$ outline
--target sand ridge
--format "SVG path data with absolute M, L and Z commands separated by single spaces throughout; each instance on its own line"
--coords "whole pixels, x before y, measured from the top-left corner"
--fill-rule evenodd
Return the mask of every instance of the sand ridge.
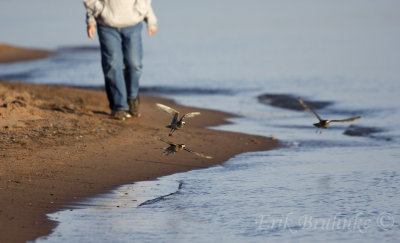
M 13 62 L 31 60 L 44 58 L 52 54 L 52 52 L 47 50 L 37 49 L 31 49 L 4 44 L 0 44 L 0 64 L 3 63 L 9 63 Z

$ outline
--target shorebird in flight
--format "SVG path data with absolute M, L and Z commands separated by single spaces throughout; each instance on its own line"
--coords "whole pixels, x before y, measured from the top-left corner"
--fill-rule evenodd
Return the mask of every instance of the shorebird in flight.
M 162 104 L 158 103 L 155 104 L 162 110 L 166 112 L 172 116 L 172 120 L 170 124 L 165 127 L 170 128 L 169 136 L 172 136 L 173 132 L 177 130 L 182 128 L 185 124 L 185 123 L 184 119 L 193 117 L 201 114 L 199 113 L 201 112 L 193 112 L 187 113 L 182 116 L 179 119 L 179 112 L 172 108 Z
M 327 128 L 331 122 L 350 122 L 358 119 L 362 117 L 359 116 L 350 118 L 339 120 L 325 120 L 323 119 L 316 113 L 307 106 L 301 98 L 302 97 L 298 97 L 298 99 L 301 105 L 307 110 L 311 113 L 315 115 L 319 120 L 319 122 L 318 123 L 314 123 L 313 125 L 318 128 Z
M 166 141 L 162 139 L 159 139 L 162 141 L 170 145 L 169 146 L 169 147 L 162 148 L 164 149 L 164 154 L 167 155 L 174 154 L 176 153 L 184 150 L 191 153 L 196 155 L 207 159 L 211 159 L 213 158 L 212 156 L 208 156 L 200 153 L 195 152 L 187 148 L 185 144 L 178 144 L 168 141 Z

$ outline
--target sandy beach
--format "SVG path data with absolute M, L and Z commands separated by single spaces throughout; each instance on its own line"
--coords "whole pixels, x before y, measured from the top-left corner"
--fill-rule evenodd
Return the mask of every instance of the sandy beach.
M 147 180 L 174 173 L 207 167 L 224 162 L 236 155 L 245 152 L 267 150 L 279 147 L 277 139 L 205 129 L 208 127 L 226 123 L 231 114 L 176 105 L 170 100 L 157 97 L 142 96 L 142 117 L 123 121 L 110 119 L 108 106 L 105 92 L 101 91 L 80 89 L 58 86 L 50 86 L 0 81 L 0 129 L 1 133 L 0 152 L 0 242 L 25 242 L 50 233 L 55 223 L 47 219 L 46 214 L 60 209 L 83 198 L 106 192 L 120 185 L 143 180 Z M 155 107 L 157 102 L 173 107 L 182 112 L 199 111 L 203 114 L 190 120 L 186 128 L 175 133 L 173 137 L 168 137 L 168 130 L 165 126 L 170 120 L 170 116 Z M 42 58 L 50 53 L 46 51 L 34 51 L 25 53 L 26 50 L 0 44 L 0 59 L 2 63 L 35 58 Z M 213 159 L 205 159 L 186 152 L 165 156 L 162 150 L 166 145 L 160 138 L 186 144 L 191 150 L 213 156 Z

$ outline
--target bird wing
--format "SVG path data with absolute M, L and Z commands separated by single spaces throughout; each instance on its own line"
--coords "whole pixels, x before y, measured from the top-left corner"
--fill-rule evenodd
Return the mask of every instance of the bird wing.
M 190 112 L 192 113 L 187 113 L 184 115 L 183 116 L 181 119 L 182 120 L 185 118 L 191 118 L 201 114 L 200 112 Z
M 298 99 L 301 105 L 307 110 L 316 116 L 320 121 L 323 120 L 320 116 L 308 107 L 301 98 L 302 97 L 298 97 Z
M 179 114 L 179 112 L 172 108 L 162 104 L 158 103 L 156 103 L 157 107 L 162 110 L 166 112 L 172 116 L 173 117 L 177 115 L 175 114 Z
M 213 158 L 212 156 L 208 156 L 197 152 L 195 152 L 187 148 L 184 148 L 185 151 L 192 153 L 196 155 L 207 159 L 211 159 Z
M 355 117 L 339 120 L 332 120 L 329 122 L 348 122 L 356 120 L 362 118 L 359 116 Z
M 171 125 L 176 124 L 178 120 L 179 113 L 175 113 L 171 122 Z

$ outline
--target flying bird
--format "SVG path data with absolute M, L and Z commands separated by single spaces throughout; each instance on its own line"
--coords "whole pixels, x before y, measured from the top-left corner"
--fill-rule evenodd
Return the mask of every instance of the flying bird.
M 200 112 L 193 112 L 187 113 L 182 116 L 179 119 L 179 112 L 172 108 L 162 104 L 158 103 L 155 104 L 162 110 L 166 112 L 172 116 L 172 120 L 170 124 L 165 127 L 170 128 L 169 136 L 173 136 L 172 135 L 174 132 L 175 131 L 182 128 L 185 124 L 185 123 L 184 119 L 189 118 L 196 117 L 194 116 L 200 115 Z
M 185 144 L 178 144 L 168 141 L 166 141 L 162 139 L 159 139 L 162 141 L 170 145 L 169 146 L 169 147 L 162 148 L 164 149 L 164 154 L 167 155 L 174 154 L 176 153 L 184 150 L 191 153 L 196 155 L 207 159 L 211 159 L 213 158 L 212 156 L 208 156 L 200 153 L 195 152 L 187 148 Z
M 331 122 L 350 122 L 362 118 L 359 116 L 350 118 L 339 120 L 325 120 L 323 119 L 316 113 L 307 106 L 301 98 L 302 97 L 298 97 L 298 99 L 300 103 L 304 108 L 317 117 L 319 121 L 318 123 L 314 123 L 313 125 L 318 128 L 327 128 Z

